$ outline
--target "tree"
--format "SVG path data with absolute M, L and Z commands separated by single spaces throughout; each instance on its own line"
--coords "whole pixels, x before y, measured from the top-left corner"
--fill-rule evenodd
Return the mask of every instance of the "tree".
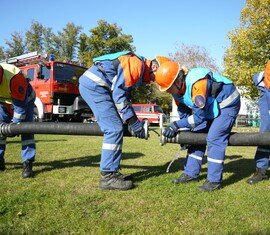
M 172 59 L 187 67 L 187 68 L 198 67 L 205 67 L 211 69 L 211 70 L 216 72 L 220 72 L 220 68 L 216 65 L 215 61 L 210 57 L 208 51 L 203 47 L 196 45 L 189 45 L 182 43 L 181 45 L 177 44 L 176 47 L 176 51 L 174 54 L 172 53 L 169 54 Z
M 58 47 L 58 52 L 59 56 L 62 60 L 71 61 L 76 60 L 77 50 L 77 49 L 79 42 L 79 36 L 82 29 L 82 27 L 81 26 L 77 26 L 73 23 L 67 23 L 64 29 L 63 30 L 58 32 L 58 35 L 54 35 L 53 42 L 55 46 L 54 48 L 57 49 Z
M 65 28 L 64 28 L 62 32 L 58 32 L 58 40 L 57 40 L 60 50 L 60 57 L 65 60 L 70 61 L 76 59 L 76 50 L 78 46 L 79 42 L 79 35 L 82 29 L 82 27 L 81 26 L 77 26 L 73 23 L 67 23 Z
M 25 53 L 25 47 L 24 39 L 21 33 L 20 33 L 16 31 L 10 35 L 12 39 L 10 41 L 6 41 L 6 43 L 8 47 L 6 51 L 8 58 L 14 57 Z
M 258 92 L 252 82 L 252 77 L 254 74 L 264 70 L 266 63 L 270 57 L 270 0 L 246 0 L 246 6 L 241 10 L 240 26 L 229 32 L 228 36 L 231 42 L 230 47 L 226 50 L 224 58 L 225 73 L 229 77 L 239 86 L 245 87 L 245 91 L 243 95 L 253 98 L 257 96 Z
M 30 28 L 30 30 L 26 31 L 25 35 L 26 41 L 26 47 L 28 52 L 38 51 L 39 52 L 43 52 L 43 47 L 44 43 L 43 36 L 44 28 L 42 24 L 41 24 L 36 21 L 32 21 Z
M 81 46 L 86 50 L 82 52 L 82 47 L 79 55 L 80 59 L 87 63 L 88 66 L 90 66 L 93 58 L 102 55 L 116 52 L 126 50 L 134 51 L 135 47 L 131 45 L 133 39 L 131 35 L 127 35 L 122 33 L 122 29 L 116 24 L 110 24 L 104 20 L 98 21 L 98 26 L 90 30 L 90 36 L 86 39 L 84 34 L 81 38 Z
M 44 52 L 48 54 L 55 54 L 53 55 L 58 56 L 58 51 L 55 47 L 54 42 L 54 38 L 56 38 L 55 34 L 53 33 L 52 28 L 48 27 L 50 28 L 43 27 L 43 38 L 44 48 Z
M 88 49 L 87 42 L 88 37 L 87 36 L 85 33 L 81 33 L 83 34 L 80 34 L 79 38 L 79 42 L 78 53 L 80 56 L 79 55 L 80 61 L 85 61 L 89 60 L 87 58 L 87 53 L 84 52 L 87 52 Z
M 3 60 L 5 60 L 5 52 L 3 47 L 1 45 L 0 48 L 0 61 Z

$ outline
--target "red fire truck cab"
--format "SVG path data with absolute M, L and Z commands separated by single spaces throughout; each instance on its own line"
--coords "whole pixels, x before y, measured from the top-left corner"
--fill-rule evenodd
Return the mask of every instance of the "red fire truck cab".
M 35 121 L 82 121 L 91 117 L 91 111 L 85 102 L 79 94 L 78 85 L 78 78 L 86 71 L 85 67 L 75 64 L 56 61 L 51 58 L 48 61 L 46 53 L 41 55 L 35 52 L 16 57 L 10 58 L 7 62 L 15 65 L 20 68 L 23 73 L 27 76 L 36 93 L 35 108 Z

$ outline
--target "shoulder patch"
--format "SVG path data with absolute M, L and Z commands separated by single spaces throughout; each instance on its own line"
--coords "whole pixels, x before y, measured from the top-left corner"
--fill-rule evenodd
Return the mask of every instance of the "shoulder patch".
M 205 105 L 205 98 L 203 96 L 199 95 L 198 94 L 195 98 L 195 105 L 200 108 L 203 108 Z

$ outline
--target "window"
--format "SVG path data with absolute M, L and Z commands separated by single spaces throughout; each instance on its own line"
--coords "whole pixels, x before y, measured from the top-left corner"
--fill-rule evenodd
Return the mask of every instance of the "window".
M 35 72 L 34 68 L 29 69 L 27 71 L 27 75 L 26 75 L 29 80 L 30 78 L 31 82 L 34 78 L 34 72 Z
M 163 113 L 163 111 L 161 107 L 159 106 L 154 106 L 154 112 Z

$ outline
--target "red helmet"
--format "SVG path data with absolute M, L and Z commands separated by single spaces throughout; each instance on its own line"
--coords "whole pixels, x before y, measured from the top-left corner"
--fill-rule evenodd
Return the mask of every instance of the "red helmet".
M 179 63 L 172 61 L 168 61 L 161 64 L 156 73 L 156 77 L 155 80 L 159 86 L 159 90 L 161 91 L 165 91 L 169 89 L 177 78 L 181 68 Z

